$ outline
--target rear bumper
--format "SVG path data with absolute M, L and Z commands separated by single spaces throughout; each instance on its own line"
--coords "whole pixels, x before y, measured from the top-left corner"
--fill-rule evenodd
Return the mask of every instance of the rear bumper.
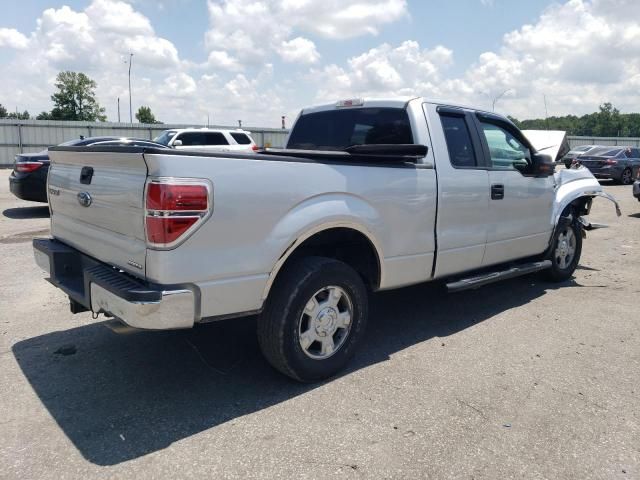
M 41 202 L 47 202 L 46 187 L 46 173 L 43 175 L 36 172 L 32 172 L 34 173 L 22 176 L 16 176 L 12 173 L 9 178 L 9 184 L 11 193 L 17 197 L 23 200 Z
M 49 275 L 48 281 L 65 292 L 75 306 L 74 312 L 90 310 L 96 313 L 104 313 L 117 318 L 132 327 L 141 329 L 158 330 L 189 328 L 193 326 L 195 319 L 195 287 L 160 285 L 142 281 L 96 260 L 61 242 L 51 239 L 33 239 L 33 246 L 36 263 Z

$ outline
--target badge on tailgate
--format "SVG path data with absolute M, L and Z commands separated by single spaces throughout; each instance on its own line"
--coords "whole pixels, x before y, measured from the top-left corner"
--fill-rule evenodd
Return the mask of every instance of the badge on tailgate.
M 92 198 L 89 192 L 81 192 L 77 194 L 77 199 L 80 205 L 84 207 L 88 207 L 90 206 L 92 202 Z

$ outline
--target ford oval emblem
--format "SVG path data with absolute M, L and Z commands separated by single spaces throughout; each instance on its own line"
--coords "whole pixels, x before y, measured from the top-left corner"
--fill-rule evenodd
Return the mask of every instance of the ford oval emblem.
M 91 195 L 87 192 L 81 192 L 77 194 L 77 199 L 80 204 L 84 207 L 89 207 L 92 203 L 92 199 Z

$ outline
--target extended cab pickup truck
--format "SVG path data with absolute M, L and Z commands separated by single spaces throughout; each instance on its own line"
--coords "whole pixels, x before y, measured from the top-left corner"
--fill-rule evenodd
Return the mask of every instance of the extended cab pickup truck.
M 386 100 L 349 100 L 302 110 L 289 136 L 286 148 L 255 154 L 198 153 L 147 148 L 52 147 L 48 191 L 51 214 L 51 238 L 33 240 L 36 262 L 48 273 L 49 281 L 69 295 L 72 312 L 90 311 L 113 316 L 132 327 L 144 329 L 180 329 L 215 320 L 259 313 L 258 334 L 261 350 L 275 368 L 299 381 L 314 381 L 331 376 L 344 366 L 362 339 L 366 323 L 369 292 L 442 279 L 453 292 L 543 269 L 555 282 L 570 278 L 579 261 L 584 231 L 598 226 L 585 220 L 594 197 L 610 197 L 585 167 L 554 173 L 551 158 L 536 151 L 510 120 L 492 113 L 414 98 Z

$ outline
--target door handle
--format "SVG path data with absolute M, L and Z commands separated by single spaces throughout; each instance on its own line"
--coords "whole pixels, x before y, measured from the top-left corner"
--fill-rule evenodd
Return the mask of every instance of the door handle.
M 504 185 L 500 184 L 495 184 L 491 185 L 491 199 L 494 200 L 500 200 L 504 198 Z

